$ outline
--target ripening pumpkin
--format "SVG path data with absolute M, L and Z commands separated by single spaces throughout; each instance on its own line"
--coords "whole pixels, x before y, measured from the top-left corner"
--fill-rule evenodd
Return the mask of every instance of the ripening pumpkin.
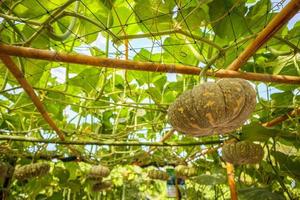
M 5 181 L 5 179 L 7 176 L 8 171 L 9 167 L 9 166 L 8 164 L 4 162 L 0 162 L 0 188 L 2 187 Z
M 14 173 L 14 177 L 19 180 L 25 180 L 40 176 L 44 176 L 45 175 L 49 172 L 50 168 L 50 165 L 47 163 L 33 163 L 35 164 L 30 164 L 22 166 L 16 169 Z
M 154 169 L 149 171 L 148 172 L 148 177 L 152 179 L 164 180 L 168 180 L 169 179 L 169 175 L 165 172 L 160 170 L 156 170 Z
M 215 83 L 208 82 L 194 87 L 193 89 L 186 91 L 180 95 L 172 105 L 168 108 L 168 113 L 170 124 L 178 131 L 195 136 L 202 136 L 216 134 L 222 134 L 230 132 L 238 128 L 246 121 L 250 114 L 254 111 L 256 103 L 256 92 L 246 80 L 235 78 L 225 78 L 219 80 Z
M 88 175 L 89 178 L 92 179 L 97 180 L 95 179 L 103 180 L 100 178 L 104 177 L 107 177 L 110 173 L 110 169 L 107 167 L 100 165 L 94 165 L 96 166 L 92 166 Z
M 222 147 L 222 158 L 227 162 L 234 164 L 254 164 L 259 163 L 262 159 L 264 154 L 262 146 L 248 141 L 241 141 L 241 142 L 226 144 Z
M 97 192 L 101 191 L 106 190 L 112 187 L 112 182 L 110 181 L 102 181 L 104 182 L 99 182 L 94 184 L 92 187 L 92 191 Z
M 196 176 L 197 174 L 197 170 L 193 167 L 191 167 L 183 165 L 179 165 L 175 167 L 175 172 L 177 177 L 183 178 L 185 179 L 189 177 Z

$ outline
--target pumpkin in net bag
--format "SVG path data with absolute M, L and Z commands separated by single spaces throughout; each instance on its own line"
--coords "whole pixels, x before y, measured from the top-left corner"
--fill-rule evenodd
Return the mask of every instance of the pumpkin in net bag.
M 225 78 L 219 80 L 215 83 L 205 83 L 194 87 L 193 89 L 186 91 L 180 95 L 172 105 L 171 104 L 168 110 L 168 115 L 170 123 L 176 130 L 181 132 L 195 136 L 202 136 L 216 134 L 222 134 L 230 132 L 238 128 L 246 121 L 250 114 L 254 111 L 256 103 L 256 93 L 248 81 L 236 78 Z

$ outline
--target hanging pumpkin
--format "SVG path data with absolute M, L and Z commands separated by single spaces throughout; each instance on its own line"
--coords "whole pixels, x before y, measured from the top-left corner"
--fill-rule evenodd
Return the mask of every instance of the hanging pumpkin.
M 7 177 L 8 169 L 9 171 L 9 166 L 8 164 L 4 162 L 0 162 L 0 188 L 2 187 L 5 181 L 5 178 Z
M 205 83 L 197 86 L 190 90 L 186 91 L 178 97 L 178 99 L 169 107 L 168 112 L 169 120 L 172 126 L 178 131 L 195 136 L 200 136 L 216 134 L 222 134 L 230 132 L 238 128 L 246 121 L 250 114 L 254 111 L 256 103 L 256 95 L 255 91 L 252 87 L 246 80 L 235 78 L 226 78 L 218 80 L 216 83 Z
M 152 179 L 164 180 L 168 180 L 169 179 L 169 175 L 165 172 L 160 170 L 151 169 L 153 170 L 148 171 L 148 177 Z
M 19 180 L 25 180 L 40 176 L 44 176 L 45 175 L 49 172 L 50 168 L 50 165 L 47 163 L 33 163 L 35 164 L 31 164 L 25 165 L 16 169 L 14 173 L 14 177 Z
M 248 141 L 241 141 L 241 142 L 226 144 L 222 147 L 222 158 L 227 162 L 234 164 L 254 164 L 259 163 L 262 159 L 264 154 L 262 146 Z
M 110 169 L 107 167 L 100 165 L 95 165 L 97 166 L 92 166 L 88 175 L 89 178 L 95 180 L 100 180 L 98 181 L 102 180 L 103 177 L 107 177 L 110 173 Z
M 193 167 L 191 167 L 183 165 L 179 165 L 175 167 L 175 173 L 177 177 L 186 179 L 186 178 L 190 177 L 198 175 L 197 174 L 197 170 Z
M 96 183 L 92 186 L 92 190 L 93 192 L 97 192 L 101 191 L 106 190 L 112 187 L 112 182 L 110 181 L 105 181 Z

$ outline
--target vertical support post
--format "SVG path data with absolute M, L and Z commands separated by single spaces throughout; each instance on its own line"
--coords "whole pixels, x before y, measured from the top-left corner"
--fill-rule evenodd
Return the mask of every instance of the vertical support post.
M 228 182 L 230 189 L 231 196 L 231 200 L 238 200 L 236 188 L 234 177 L 234 166 L 230 163 L 226 162 L 226 168 L 227 172 Z

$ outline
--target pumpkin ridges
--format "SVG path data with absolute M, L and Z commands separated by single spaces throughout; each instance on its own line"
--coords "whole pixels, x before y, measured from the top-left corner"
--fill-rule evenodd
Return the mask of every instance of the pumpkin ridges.
M 184 120 L 182 118 L 182 123 L 186 123 L 184 125 L 189 132 L 197 133 L 196 132 L 200 129 L 200 125 L 199 127 L 197 119 L 197 114 L 194 109 L 190 110 L 190 107 L 192 103 L 192 90 L 190 90 L 186 92 L 184 96 L 183 94 L 182 97 L 181 101 L 178 101 L 182 104 L 180 104 L 180 108 L 176 108 L 178 109 L 182 108 L 183 110 L 182 112 L 178 111 L 183 115 L 185 119 Z M 185 120 L 185 122 L 183 121 Z
M 110 173 L 109 167 L 108 169 L 107 167 L 100 165 L 96 165 L 92 166 L 89 172 L 88 177 L 88 178 L 92 179 L 96 179 L 100 178 L 99 179 L 103 177 L 107 177 Z
M 237 79 L 237 80 L 241 85 L 244 89 L 245 101 L 244 105 L 241 110 L 241 112 L 228 124 L 231 125 L 236 125 L 237 123 L 240 124 L 240 122 L 244 123 L 247 119 L 249 115 L 250 114 L 254 111 L 256 103 L 256 92 L 248 82 L 241 79 Z M 239 124 L 238 127 L 240 126 Z
M 223 95 L 225 103 L 225 107 L 227 116 L 227 121 L 224 121 L 223 125 L 231 122 L 233 118 L 236 118 L 242 110 L 242 109 L 245 104 L 245 96 L 244 94 L 245 92 L 242 86 L 237 82 L 232 79 L 222 79 L 216 82 L 216 84 L 221 88 L 221 91 Z
M 168 112 L 170 123 L 177 131 L 196 136 L 201 136 L 215 134 L 221 134 L 230 132 L 238 128 L 246 121 L 248 117 L 255 108 L 256 99 L 255 98 L 255 91 L 248 82 L 242 79 L 222 79 L 215 83 L 206 83 L 195 87 L 191 90 L 189 90 L 181 94 L 177 100 L 170 106 Z
M 209 124 L 213 127 L 217 126 L 221 123 L 226 119 L 226 114 L 224 111 L 225 106 L 224 99 L 221 89 L 217 84 L 213 83 L 209 85 L 207 83 L 205 88 L 204 86 L 204 91 L 203 96 L 205 96 L 205 92 L 207 92 L 208 93 L 207 99 L 203 99 L 203 103 L 205 108 L 210 107 L 211 110 L 209 111 L 206 108 L 206 112 L 212 112 L 210 113 L 214 114 L 213 118 L 214 118 L 216 122 L 213 124 Z M 209 105 L 210 101 L 214 102 L 214 105 Z M 200 91 L 196 94 L 199 95 L 201 91 Z M 197 112 L 199 113 L 198 109 Z
M 92 189 L 93 192 L 98 192 L 104 190 L 106 190 L 112 187 L 112 182 L 110 181 L 104 181 L 102 182 L 103 181 L 93 184 Z
M 153 170 L 149 170 L 148 173 L 148 177 L 152 179 L 164 180 L 168 180 L 169 179 L 169 175 L 165 172 L 160 170 L 152 169 Z
M 197 122 L 197 114 L 195 111 L 193 115 L 192 114 L 193 119 L 191 119 L 190 114 L 191 116 L 189 109 L 192 104 L 185 101 L 187 99 L 191 100 L 193 98 L 184 98 L 187 97 L 191 97 L 191 90 L 189 90 L 185 92 L 178 98 L 178 101 L 174 102 L 169 108 L 168 113 L 171 125 L 178 130 L 187 134 L 191 134 L 192 135 L 197 134 L 200 132 L 205 132 L 209 130 L 210 129 L 201 129 L 198 124 L 197 126 L 199 119 Z
M 22 166 L 16 169 L 14 173 L 15 178 L 19 180 L 25 180 L 39 176 L 41 176 L 45 175 L 49 172 L 50 168 L 50 165 L 47 163 L 33 163 L 35 164 L 30 164 Z
M 176 127 L 181 131 L 185 132 L 185 129 L 188 129 L 187 123 L 186 119 L 188 118 L 184 114 L 179 111 L 182 106 L 182 104 L 181 106 L 183 100 L 182 96 L 183 97 L 191 91 L 189 90 L 187 91 L 185 91 L 180 97 L 179 95 L 178 101 L 176 101 L 171 105 L 170 106 L 168 110 L 170 121 L 173 127 Z M 180 116 L 182 115 L 184 116 L 183 119 L 179 119 L 178 117 Z M 184 108 L 181 109 L 183 109 L 182 112 L 184 111 Z
M 195 104 L 195 109 L 197 112 L 200 119 L 200 127 L 206 128 L 215 127 L 223 118 L 224 113 L 221 113 L 224 111 L 221 106 L 222 106 L 222 101 L 223 99 L 217 91 L 219 89 L 216 85 L 215 83 L 208 83 L 201 85 L 192 90 L 192 97 L 194 100 Z
M 258 144 L 253 143 L 248 141 L 243 141 L 229 144 L 225 144 L 222 149 L 222 158 L 227 162 L 234 164 L 255 164 L 261 161 L 263 157 L 263 151 L 262 147 Z

